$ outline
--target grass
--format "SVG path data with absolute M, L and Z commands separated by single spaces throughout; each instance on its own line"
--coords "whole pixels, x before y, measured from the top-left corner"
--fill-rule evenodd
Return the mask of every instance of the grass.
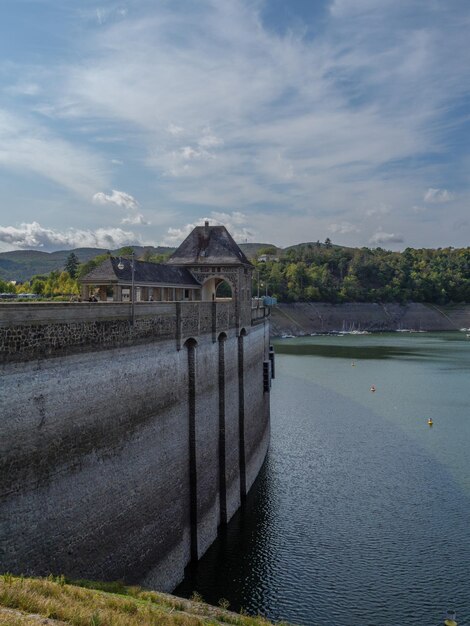
M 39 624 L 85 626 L 204 626 L 208 625 L 267 626 L 271 623 L 261 617 L 253 617 L 232 613 L 221 607 L 214 607 L 204 603 L 199 599 L 192 601 L 157 592 L 144 590 L 138 587 L 130 587 L 118 582 L 111 583 L 83 581 L 70 582 L 63 577 L 33 578 L 20 577 L 4 574 L 0 579 L 0 626 L 35 626 Z M 226 606 L 225 602 L 221 601 L 222 607 Z

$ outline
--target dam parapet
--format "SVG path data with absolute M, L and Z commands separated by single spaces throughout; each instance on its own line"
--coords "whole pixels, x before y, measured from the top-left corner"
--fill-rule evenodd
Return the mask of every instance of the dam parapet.
M 133 308 L 131 303 L 118 302 L 82 303 L 0 303 L 0 362 L 15 362 L 118 347 L 144 342 L 174 339 L 178 350 L 187 338 L 210 333 L 215 341 L 218 333 L 232 329 L 246 328 L 267 318 L 270 309 L 264 307 L 252 308 L 247 306 L 241 308 L 240 315 L 233 301 L 224 302 L 215 301 L 211 302 L 136 302 Z

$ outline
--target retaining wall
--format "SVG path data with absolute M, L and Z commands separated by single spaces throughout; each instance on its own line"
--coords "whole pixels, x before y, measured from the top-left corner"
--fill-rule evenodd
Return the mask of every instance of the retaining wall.
M 440 306 L 431 304 L 411 303 L 404 305 L 392 303 L 387 304 L 365 303 L 350 303 L 334 305 L 327 303 L 297 303 L 293 304 L 280 304 L 272 309 L 271 324 L 271 331 L 274 337 L 284 334 L 304 335 L 316 332 L 363 330 L 372 331 L 417 330 L 437 331 L 446 330 L 456 330 L 470 327 L 470 306 L 465 304 Z
M 72 577 L 134 582 L 169 591 L 183 578 L 184 568 L 192 558 L 200 557 L 215 539 L 219 526 L 232 517 L 263 463 L 269 440 L 269 394 L 263 389 L 263 362 L 267 360 L 269 330 L 267 318 L 257 313 L 253 325 L 239 326 L 230 308 L 193 305 L 174 315 L 171 310 L 155 309 L 152 302 L 150 312 L 141 308 L 133 326 L 128 319 L 119 319 L 124 309 L 114 304 L 99 318 L 108 305 L 86 305 L 85 319 L 71 305 L 68 321 L 56 316 L 59 309 L 22 309 L 8 320 L 3 317 L 2 330 L 37 334 L 38 342 L 13 351 L 11 341 L 0 366 L 0 571 L 40 575 L 63 573 Z M 81 341 L 68 341 L 56 326 L 81 325 Z M 92 337 L 84 328 L 103 323 L 102 333 Z M 49 331 L 56 333 L 60 343 L 48 349 Z M 161 326 L 151 317 L 157 312 L 169 324 Z M 117 328 L 113 341 L 106 337 L 105 329 Z M 159 335 L 158 328 L 169 329 Z

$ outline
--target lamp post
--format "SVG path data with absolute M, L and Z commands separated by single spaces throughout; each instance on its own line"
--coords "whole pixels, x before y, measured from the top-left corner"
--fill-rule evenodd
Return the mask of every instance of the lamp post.
M 132 251 L 131 256 L 131 292 L 130 296 L 131 302 L 131 324 L 133 327 L 135 319 L 135 253 L 136 252 Z M 125 266 L 124 265 L 121 258 L 117 266 L 119 270 L 123 270 Z
M 131 297 L 132 295 L 131 304 L 131 323 L 134 327 L 135 317 L 135 252 L 133 251 L 131 255 Z

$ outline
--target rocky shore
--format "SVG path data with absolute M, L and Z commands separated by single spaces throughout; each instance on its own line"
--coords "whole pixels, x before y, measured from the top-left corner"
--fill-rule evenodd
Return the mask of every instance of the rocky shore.
M 412 303 L 404 305 L 396 304 L 350 303 L 334 305 L 327 303 L 297 303 L 293 304 L 279 304 L 272 309 L 271 324 L 271 336 L 280 336 L 284 334 L 299 335 L 307 335 L 313 333 L 351 331 L 368 331 L 372 332 L 405 330 L 438 331 L 459 330 L 463 328 L 470 328 L 470 304 L 448 305 L 443 306 L 430 304 Z

